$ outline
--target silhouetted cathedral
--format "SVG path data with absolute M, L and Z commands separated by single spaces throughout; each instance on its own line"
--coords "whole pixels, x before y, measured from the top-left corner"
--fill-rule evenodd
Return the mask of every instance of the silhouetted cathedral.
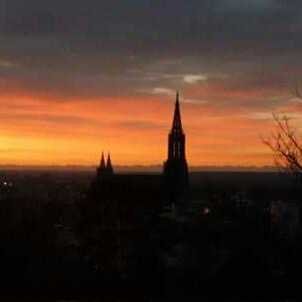
M 168 136 L 168 158 L 164 164 L 163 175 L 148 174 L 144 175 L 126 174 L 115 174 L 109 153 L 106 162 L 103 152 L 102 154 L 100 164 L 97 170 L 97 176 L 92 185 L 92 191 L 95 199 L 108 201 L 127 200 L 128 206 L 130 206 L 130 201 L 136 200 L 140 202 L 140 207 L 147 207 L 159 210 L 168 205 L 172 208 L 176 207 L 180 214 L 185 209 L 188 203 L 188 190 L 189 186 L 188 173 L 188 168 L 185 151 L 186 140 L 182 125 L 180 109 L 179 95 L 177 92 L 172 128 Z
M 172 205 L 179 206 L 185 206 L 187 201 L 188 188 L 189 184 L 188 175 L 188 168 L 185 151 L 186 151 L 186 140 L 182 125 L 180 110 L 179 98 L 179 94 L 177 92 L 176 101 L 173 121 L 172 128 L 168 136 L 168 158 L 164 165 L 164 177 L 165 193 L 168 203 Z
M 144 241 L 150 236 L 149 231 L 155 226 L 151 224 L 158 220 L 159 214 L 175 214 L 182 217 L 187 214 L 188 188 L 188 169 L 185 152 L 185 135 L 182 127 L 180 110 L 179 97 L 177 93 L 173 123 L 168 139 L 168 158 L 164 165 L 163 174 L 115 174 L 110 155 L 106 159 L 103 152 L 96 175 L 92 183 L 90 192 L 91 202 L 90 207 L 86 208 L 87 214 L 87 220 L 84 225 L 92 241 L 93 248 L 101 255 L 99 264 L 104 270 L 119 272 L 127 272 L 133 266 L 133 261 L 137 261 L 137 267 L 141 266 L 140 253 L 133 253 L 144 248 L 151 250 L 149 243 Z M 100 249 L 99 242 L 102 238 L 102 246 Z M 145 252 L 144 255 L 155 256 Z

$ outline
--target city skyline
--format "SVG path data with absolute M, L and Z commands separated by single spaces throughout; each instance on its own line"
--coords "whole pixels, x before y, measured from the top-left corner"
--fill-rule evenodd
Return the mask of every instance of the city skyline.
M 301 46 L 300 38 L 302 27 L 300 15 L 301 3 L 297 1 L 286 3 L 271 0 L 259 1 L 180 1 L 152 2 L 131 0 L 124 4 L 106 3 L 92 0 L 84 7 L 81 1 L 74 1 L 73 7 L 66 1 L 43 3 L 36 1 L 1 0 L 0 28 L 0 165 L 95 165 L 98 161 L 101 151 L 108 149 L 113 154 L 116 165 L 161 165 L 165 158 L 166 134 L 170 127 L 170 114 L 174 104 L 175 91 L 180 89 L 183 115 L 188 141 L 188 159 L 191 166 L 255 166 L 260 167 L 273 165 L 273 156 L 269 149 L 262 143 L 261 136 L 269 135 L 272 128 L 272 112 L 283 112 L 293 117 L 295 126 L 300 128 L 302 117 L 300 100 L 294 96 L 295 85 L 301 78 Z

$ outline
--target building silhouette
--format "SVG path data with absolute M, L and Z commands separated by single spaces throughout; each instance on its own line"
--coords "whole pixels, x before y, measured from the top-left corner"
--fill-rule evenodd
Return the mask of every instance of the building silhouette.
M 164 163 L 162 175 L 146 175 L 124 174 L 115 174 L 110 155 L 105 159 L 104 153 L 102 153 L 100 163 L 97 169 L 97 174 L 92 186 L 95 193 L 97 192 L 98 199 L 113 199 L 126 198 L 130 199 L 146 200 L 152 196 L 157 208 L 159 203 L 163 206 L 175 207 L 180 211 L 184 210 L 188 202 L 189 181 L 188 170 L 188 166 L 186 158 L 186 139 L 182 124 L 180 106 L 179 94 L 177 91 L 173 120 L 171 129 L 168 135 L 168 146 L 167 159 Z M 136 188 L 129 190 L 134 183 Z M 159 194 L 154 196 L 155 191 Z
M 179 93 L 177 91 L 176 100 L 173 121 L 171 130 L 168 136 L 168 157 L 164 165 L 164 172 L 163 170 L 164 182 L 165 198 L 169 205 L 179 207 L 177 208 L 182 208 L 186 206 L 188 197 L 189 178 L 188 175 L 188 166 L 186 158 L 186 138 L 182 126 L 179 97 Z
M 105 159 L 104 152 L 102 152 L 100 164 L 98 168 L 97 169 L 97 178 L 101 179 L 101 178 L 113 176 L 114 174 L 113 166 L 112 165 L 110 153 L 108 153 L 107 161 L 105 163 Z
M 185 152 L 185 135 L 182 126 L 179 97 L 177 92 L 172 128 L 168 136 L 168 158 L 164 164 L 163 173 L 159 174 L 121 174 L 115 173 L 110 154 L 106 158 L 103 152 L 96 175 L 91 185 L 90 195 L 91 203 L 87 210 L 85 226 L 86 232 L 90 236 L 92 249 L 98 250 L 100 265 L 114 271 L 127 271 L 130 266 L 131 259 L 138 261 L 137 255 L 132 255 L 133 251 L 140 250 L 141 247 L 136 247 L 137 242 L 141 242 L 142 238 L 148 238 L 150 230 L 154 227 L 153 223 L 161 213 L 166 213 L 167 209 L 177 209 L 174 213 L 180 216 L 184 215 L 188 199 L 188 167 Z M 98 242 L 100 237 L 103 241 L 101 250 Z

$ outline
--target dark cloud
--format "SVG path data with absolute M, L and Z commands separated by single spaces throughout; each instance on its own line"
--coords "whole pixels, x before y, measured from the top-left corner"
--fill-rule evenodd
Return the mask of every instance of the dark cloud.
M 23 45 L 19 50 L 25 49 L 25 51 L 40 49 L 40 52 L 62 53 L 71 51 L 78 52 L 98 52 L 149 51 L 174 52 L 185 49 L 198 52 L 201 48 L 218 47 L 226 47 L 237 48 L 242 41 L 252 41 L 260 47 L 265 43 L 286 47 L 291 43 L 291 47 L 300 45 L 301 12 L 302 2 L 294 0 L 194 0 L 141 0 L 109 1 L 89 0 L 84 3 L 80 0 L 55 0 L 51 1 L 43 0 L 2 0 L 2 5 L 2 31 L 7 37 L 16 36 L 22 40 Z M 38 43 L 34 38 L 39 39 Z
M 50 34 L 82 34 L 96 36 L 108 40 L 150 39 L 159 40 L 195 39 L 204 41 L 213 39 L 245 37 L 247 35 L 264 34 L 265 32 L 270 35 L 282 25 L 286 32 L 289 25 L 299 21 L 301 5 L 301 1 L 261 0 L 153 0 L 102 1 L 92 0 L 83 2 L 79 0 L 56 0 L 50 1 L 44 0 L 6 0 L 6 13 L 1 16 L 5 17 L 4 30 L 8 33 L 29 35 Z
M 227 75 L 222 81 L 226 91 L 244 89 L 248 92 L 260 86 L 275 88 L 281 83 L 282 87 L 294 69 L 299 67 L 300 62 L 302 23 L 301 19 L 302 1 L 294 0 L 120 0 L 105 1 L 95 0 L 84 1 L 80 0 L 0 0 L 2 36 L 0 34 L 0 86 L 2 93 L 17 90 L 26 92 L 30 91 L 43 97 L 52 96 L 59 98 L 95 97 L 107 95 L 116 96 L 129 95 L 162 87 L 174 90 L 178 88 L 185 90 L 191 83 L 183 81 L 186 75 L 193 79 L 203 74 L 211 80 Z

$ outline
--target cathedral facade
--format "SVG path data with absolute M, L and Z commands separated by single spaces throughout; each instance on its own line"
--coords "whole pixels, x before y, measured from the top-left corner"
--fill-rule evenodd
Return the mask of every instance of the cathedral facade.
M 106 162 L 103 152 L 102 154 L 100 164 L 97 170 L 97 175 L 94 184 L 95 191 L 99 191 L 100 188 L 104 196 L 110 186 L 113 194 L 117 194 L 117 190 L 123 185 L 125 191 L 128 191 L 127 187 L 128 187 L 127 183 L 136 183 L 137 188 L 132 195 L 141 192 L 142 196 L 139 197 L 147 200 L 150 195 L 148 192 L 148 183 L 154 189 L 155 182 L 157 184 L 159 195 L 155 198 L 165 206 L 172 206 L 182 210 L 188 202 L 189 180 L 188 166 L 186 158 L 186 137 L 182 125 L 179 94 L 177 92 L 173 120 L 171 129 L 168 135 L 168 141 L 167 160 L 164 162 L 162 175 L 154 176 L 156 175 L 141 175 L 127 174 L 120 175 L 115 173 L 113 167 L 109 153 Z M 123 192 L 122 196 L 126 197 L 127 192 Z M 112 188 L 114 183 L 115 189 Z
M 150 233 L 155 226 L 154 222 L 163 214 L 175 213 L 177 217 L 183 217 L 186 212 L 188 197 L 188 168 L 185 151 L 185 136 L 182 126 L 179 97 L 177 94 L 171 131 L 168 136 L 168 154 L 161 174 L 118 174 L 114 170 L 110 155 L 105 159 L 103 152 L 97 171 L 96 176 L 91 184 L 90 197 L 91 202 L 89 207 L 84 206 L 85 214 L 84 232 L 90 238 L 89 247 L 95 252 L 98 265 L 105 271 L 128 272 L 133 265 L 133 258 L 137 262 L 136 266 L 141 267 L 139 255 L 147 255 L 151 254 L 141 249 L 152 250 Z M 150 259 L 146 262 L 153 263 Z

